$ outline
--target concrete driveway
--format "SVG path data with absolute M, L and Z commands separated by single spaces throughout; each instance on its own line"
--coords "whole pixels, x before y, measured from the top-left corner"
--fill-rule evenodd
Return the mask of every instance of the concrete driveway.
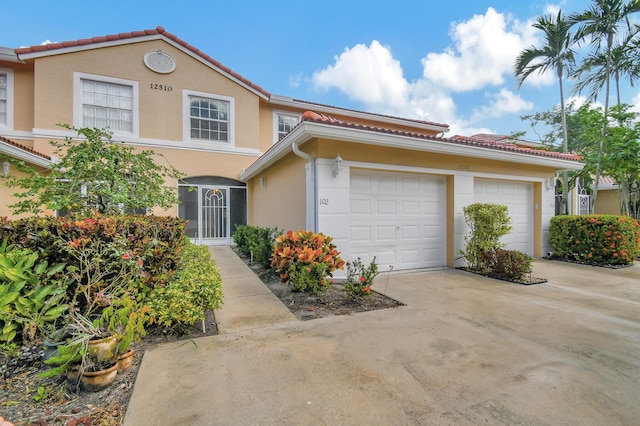
M 289 322 L 248 329 L 212 337 L 154 347 L 146 352 L 124 422 L 128 425 L 178 424 L 183 425 L 462 425 L 488 424 L 555 425 L 628 425 L 640 423 L 640 266 L 614 270 L 539 260 L 534 263 L 534 275 L 549 279 L 547 284 L 524 286 L 498 281 L 455 270 L 402 274 L 378 277 L 375 288 L 407 304 L 398 308 L 304 322 Z

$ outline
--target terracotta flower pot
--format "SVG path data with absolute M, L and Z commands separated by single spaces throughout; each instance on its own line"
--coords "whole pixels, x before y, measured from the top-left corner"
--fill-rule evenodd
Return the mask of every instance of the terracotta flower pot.
M 131 366 L 132 366 L 134 350 L 130 349 L 129 351 L 123 354 L 119 355 L 117 361 L 118 369 L 118 373 L 123 373 L 129 370 L 130 370 Z
M 115 359 L 117 355 L 116 352 L 116 344 L 117 340 L 115 334 L 102 339 L 89 341 L 87 350 L 89 355 L 93 357 L 98 361 L 110 361 Z
M 110 385 L 116 378 L 118 371 L 118 364 L 114 362 L 109 368 L 97 371 L 86 371 L 81 374 L 78 369 L 72 369 L 67 372 L 67 378 L 69 386 L 72 390 L 76 390 L 79 388 L 86 391 L 94 392 L 102 389 Z

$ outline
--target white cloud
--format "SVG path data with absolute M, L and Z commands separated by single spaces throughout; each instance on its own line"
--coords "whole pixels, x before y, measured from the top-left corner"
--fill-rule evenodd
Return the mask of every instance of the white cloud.
M 333 64 L 312 74 L 310 81 L 316 89 L 327 90 L 336 88 L 353 101 L 363 103 L 368 110 L 386 114 L 402 116 L 449 124 L 454 129 L 478 132 L 491 132 L 479 123 L 484 119 L 494 119 L 532 109 L 534 105 L 504 86 L 513 86 L 513 65 L 516 57 L 522 50 L 539 42 L 537 31 L 531 25 L 534 20 L 520 21 L 507 14 L 500 13 L 489 7 L 484 15 L 475 15 L 468 20 L 452 24 L 450 32 L 452 44 L 440 53 L 429 53 L 421 61 L 423 68 L 422 77 L 410 82 L 404 76 L 402 65 L 394 57 L 390 48 L 373 39 L 370 45 L 360 44 L 345 49 L 335 60 Z M 471 109 L 467 118 L 462 117 L 455 99 L 456 93 L 477 91 L 494 86 L 493 93 L 485 96 L 489 104 Z M 542 76 L 532 75 L 529 79 L 531 85 L 548 85 L 556 81 L 552 72 Z
M 347 95 L 351 100 L 360 101 L 370 105 L 384 105 L 401 107 L 407 96 L 408 83 L 403 76 L 403 71 L 398 60 L 394 59 L 389 49 L 381 45 L 378 41 L 374 40 L 370 46 L 359 44 L 350 49 L 346 48 L 341 55 L 335 57 L 335 64 L 313 74 L 312 81 L 316 87 L 325 89 L 336 87 Z
M 41 45 L 44 45 L 42 46 L 46 45 L 51 44 L 56 42 L 52 42 L 52 41 L 48 39 L 46 40 L 42 42 L 41 41 Z
M 454 91 L 467 91 L 480 89 L 486 86 L 498 86 L 506 83 L 505 76 L 512 74 L 514 60 L 518 53 L 535 41 L 530 23 L 524 24 L 508 15 L 498 13 L 494 8 L 489 8 L 484 15 L 474 15 L 470 20 L 452 25 L 450 35 L 454 44 L 441 53 L 429 53 L 422 61 L 424 78 L 438 85 L 443 86 Z
M 470 122 L 477 122 L 487 118 L 499 118 L 508 114 L 518 114 L 522 112 L 533 108 L 533 103 L 525 100 L 519 95 L 507 89 L 503 88 L 498 92 L 484 95 L 490 100 L 489 105 L 485 105 L 479 108 L 475 109 Z

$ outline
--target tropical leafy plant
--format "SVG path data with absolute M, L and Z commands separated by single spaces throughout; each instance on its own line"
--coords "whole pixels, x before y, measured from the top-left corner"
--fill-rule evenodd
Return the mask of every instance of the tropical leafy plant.
M 376 258 L 375 256 L 369 266 L 365 266 L 361 259 L 359 258 L 351 262 L 346 263 L 347 280 L 344 286 L 349 297 L 356 300 L 364 296 L 369 296 L 371 293 L 371 286 L 375 278 L 378 274 L 378 267 L 376 263 Z
M 311 231 L 300 230 L 296 232 L 290 230 L 286 233 L 277 237 L 271 265 L 275 272 L 279 274 L 282 282 L 286 283 L 295 291 L 311 291 L 315 293 L 327 288 L 329 283 L 326 279 L 327 276 L 333 277 L 332 273 L 337 269 L 343 269 L 345 263 L 340 257 L 332 238 L 321 233 L 315 233 Z

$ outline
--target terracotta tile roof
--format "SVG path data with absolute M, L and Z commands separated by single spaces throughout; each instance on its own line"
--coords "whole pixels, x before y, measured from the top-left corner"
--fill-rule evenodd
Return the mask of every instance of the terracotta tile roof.
M 376 113 L 360 111 L 360 110 L 351 109 L 324 104 L 303 100 L 297 99 L 293 99 L 294 101 L 307 104 L 312 105 L 347 111 L 349 112 L 364 113 L 368 115 L 401 120 L 420 124 L 431 125 L 441 127 L 449 128 L 448 124 L 426 121 L 401 117 L 387 115 Z
M 51 157 L 49 156 L 36 151 L 19 143 L 9 139 L 0 135 L 0 142 L 3 142 L 30 153 L 41 157 L 48 160 L 51 160 Z
M 200 57 L 211 64 L 267 97 L 272 96 L 269 92 L 245 78 L 185 41 L 166 31 L 161 25 L 154 29 L 94 37 L 86 39 L 82 39 L 74 41 L 68 41 L 34 46 L 15 49 L 15 53 L 19 56 L 24 54 L 46 52 L 66 48 L 87 46 L 87 45 L 104 43 L 116 41 L 132 39 L 149 36 L 158 35 L 165 37 Z
M 514 152 L 531 155 L 562 159 L 572 161 L 580 161 L 580 156 L 573 154 L 566 154 L 557 152 L 534 149 L 508 144 L 461 136 L 457 136 L 450 138 L 443 138 L 425 135 L 418 133 L 401 131 L 385 128 L 351 123 L 334 117 L 312 111 L 307 111 L 302 116 L 301 122 L 305 121 L 363 130 L 395 135 L 436 141 L 462 145 L 468 145 L 504 151 Z
M 599 183 L 600 184 L 604 184 L 617 185 L 617 183 L 614 178 L 607 176 L 600 176 Z

